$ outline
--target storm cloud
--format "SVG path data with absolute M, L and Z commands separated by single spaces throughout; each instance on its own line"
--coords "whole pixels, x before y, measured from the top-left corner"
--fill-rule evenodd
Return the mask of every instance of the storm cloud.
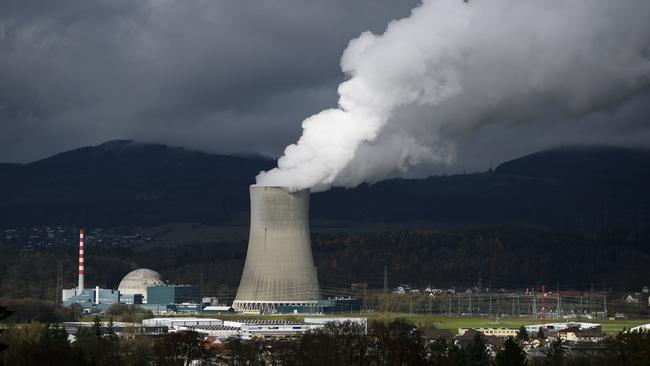
M 68 149 L 118 138 L 129 138 L 147 142 L 159 142 L 222 153 L 258 153 L 278 157 L 287 145 L 297 140 L 301 133 L 301 121 L 321 110 L 337 106 L 337 87 L 346 78 L 341 69 L 341 58 L 350 41 L 366 31 L 382 35 L 391 20 L 407 17 L 420 2 L 381 0 L 260 1 L 254 4 L 235 1 L 90 1 L 76 0 L 45 2 L 24 0 L 0 2 L 0 162 L 26 162 Z M 520 125 L 505 117 L 489 125 L 481 124 L 469 134 L 452 131 L 458 153 L 451 165 L 427 162 L 407 172 L 389 171 L 384 174 L 428 174 L 432 172 L 484 169 L 491 164 L 556 144 L 597 143 L 644 146 L 650 142 L 650 128 L 647 122 L 649 93 L 643 89 L 623 94 L 600 109 L 571 114 L 543 113 L 535 118 L 549 123 Z M 647 14 L 647 7 L 631 1 L 631 14 Z M 403 114 L 410 119 L 431 118 L 424 112 L 416 110 Z M 627 37 L 647 37 L 647 34 L 631 34 Z
M 273 155 L 298 136 L 300 121 L 314 111 L 336 103 L 336 85 L 343 79 L 339 69 L 340 56 L 350 39 L 367 29 L 382 31 L 390 19 L 407 15 L 415 2 L 363 0 L 359 1 L 323 1 L 309 2 L 286 0 L 257 2 L 253 5 L 235 1 L 69 1 L 52 2 L 28 1 L 0 1 L 0 161 L 26 161 L 65 149 L 121 137 L 174 144 L 216 152 L 256 152 Z
M 332 186 L 354 187 L 363 182 L 374 182 L 422 163 L 452 164 L 464 146 L 457 144 L 464 138 L 475 135 L 481 127 L 527 124 L 552 125 L 551 119 L 579 118 L 615 106 L 641 92 L 650 84 L 650 26 L 647 20 L 650 8 L 645 1 L 612 2 L 605 0 L 582 2 L 561 1 L 545 3 L 534 0 L 504 0 L 482 1 L 425 0 L 408 17 L 392 22 L 384 34 L 365 32 L 351 42 L 342 57 L 341 66 L 349 79 L 339 85 L 339 105 L 309 117 L 302 123 L 303 133 L 297 142 L 287 147 L 276 168 L 257 176 L 257 184 L 287 186 L 293 189 L 327 190 Z

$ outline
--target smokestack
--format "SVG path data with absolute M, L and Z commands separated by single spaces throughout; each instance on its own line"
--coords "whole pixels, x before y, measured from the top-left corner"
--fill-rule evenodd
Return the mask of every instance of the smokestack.
M 80 228 L 79 241 L 79 251 L 78 284 L 78 293 L 81 294 L 84 289 L 84 230 Z
M 249 242 L 244 270 L 233 306 L 236 310 L 248 312 L 268 312 L 282 305 L 311 306 L 316 305 L 319 297 L 316 270 L 313 261 L 309 233 L 309 189 L 290 193 L 285 187 L 259 186 L 255 185 L 250 187 L 251 212 Z

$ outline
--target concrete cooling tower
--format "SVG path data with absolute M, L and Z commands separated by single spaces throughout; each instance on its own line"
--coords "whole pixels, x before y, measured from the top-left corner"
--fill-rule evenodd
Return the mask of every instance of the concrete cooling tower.
M 245 265 L 233 308 L 238 311 L 251 312 L 270 312 L 277 306 L 315 306 L 319 298 L 317 276 L 312 256 L 309 229 L 309 189 L 291 193 L 282 187 L 258 186 L 254 185 L 250 187 L 251 210 L 249 242 Z

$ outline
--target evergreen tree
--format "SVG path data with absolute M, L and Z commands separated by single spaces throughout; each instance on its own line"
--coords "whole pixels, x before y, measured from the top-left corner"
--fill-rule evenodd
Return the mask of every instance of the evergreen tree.
M 439 364 L 441 365 L 456 366 L 463 366 L 467 364 L 467 355 L 462 349 L 455 345 L 450 345 L 448 349 L 446 361 L 442 360 Z
M 650 332 L 644 331 L 633 331 L 629 332 L 621 332 L 615 337 L 608 339 L 606 342 L 609 355 L 607 361 L 608 366 L 633 366 L 650 365 Z
M 263 342 L 255 340 L 245 341 L 237 337 L 229 337 L 225 343 L 226 349 L 226 353 L 222 355 L 224 363 L 235 365 L 249 365 L 254 366 L 261 365 L 260 358 L 263 348 Z M 307 365 L 319 365 L 317 354 L 310 353 L 310 357 L 313 357 L 312 362 L 300 363 Z M 162 361 L 157 364 L 163 365 Z M 160 354 L 156 356 L 160 359 Z
M 165 335 L 158 337 L 153 347 L 154 363 L 158 365 L 168 365 L 172 366 L 181 365 L 188 365 L 197 360 L 201 359 L 203 351 L 202 344 L 202 337 L 197 331 L 178 331 L 180 332 L 169 333 Z
M 405 319 L 397 318 L 388 323 L 379 322 L 373 324 L 371 335 L 375 340 L 375 344 L 377 351 L 378 363 L 389 364 L 396 364 L 400 365 L 404 364 L 411 365 L 421 364 L 424 359 L 424 341 L 418 329 L 411 323 Z
M 467 357 L 467 366 L 487 366 L 491 364 L 491 358 L 488 352 L 484 338 L 481 333 L 476 333 L 473 338 L 472 342 L 468 345 L 465 353 Z
M 34 352 L 40 353 L 40 359 L 39 364 L 45 365 L 48 364 L 69 364 L 72 359 L 71 347 L 68 341 L 68 335 L 64 328 L 58 325 L 51 325 L 49 326 L 44 326 L 39 346 L 35 348 Z
M 0 306 L 0 322 L 9 317 L 10 315 L 11 317 L 12 312 L 7 309 L 7 308 Z M 1 352 L 7 348 L 8 346 L 2 343 L 0 343 L 0 352 Z M 0 328 L 0 335 L 3 331 L 2 328 L 1 330 Z
M 558 338 L 557 340 L 551 343 L 549 348 L 546 352 L 545 365 L 548 366 L 563 366 L 565 363 L 565 359 L 564 350 L 562 347 L 562 341 Z
M 503 348 L 499 350 L 495 358 L 495 366 L 522 366 L 526 364 L 526 356 L 523 350 L 519 344 L 511 337 L 509 337 L 504 344 Z
M 152 347 L 153 347 L 154 337 L 140 336 L 142 337 L 135 337 L 129 340 L 123 342 L 122 350 L 124 361 L 124 366 L 150 366 L 153 358 Z
M 102 332 L 100 319 L 99 315 L 95 315 L 93 319 L 93 324 L 91 328 L 92 330 L 92 332 L 96 338 L 101 338 Z
M 115 332 L 113 328 L 113 323 L 112 318 L 109 318 L 108 328 L 106 334 L 102 335 L 101 342 L 105 350 L 106 357 L 103 363 L 108 365 L 121 364 L 122 358 L 122 345 L 119 336 Z
M 529 340 L 529 336 L 527 331 L 524 325 L 521 325 L 519 329 L 516 336 L 516 340 L 521 341 L 527 341 Z
M 451 347 L 445 338 L 441 338 L 431 341 L 427 344 L 426 349 L 427 359 L 431 364 L 435 365 L 439 365 L 443 364 L 443 361 L 447 360 L 451 351 Z
M 123 363 L 120 338 L 113 332 L 104 332 L 100 321 L 100 317 L 96 315 L 93 320 L 93 325 L 89 328 L 81 327 L 76 334 L 76 341 L 73 346 L 77 356 L 81 363 L 93 365 L 118 365 Z

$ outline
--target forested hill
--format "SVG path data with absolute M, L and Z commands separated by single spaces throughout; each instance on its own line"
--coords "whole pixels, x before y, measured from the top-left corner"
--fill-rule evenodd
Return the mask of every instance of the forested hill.
M 43 224 L 82 224 L 108 226 L 128 224 L 149 224 L 177 221 L 219 221 L 228 219 L 232 214 L 245 210 L 247 204 L 248 187 L 257 173 L 274 165 L 274 161 L 260 157 L 244 157 L 210 154 L 157 144 L 147 144 L 124 140 L 118 140 L 91 147 L 85 147 L 66 152 L 29 164 L 0 166 L 0 223 L 7 225 L 25 226 Z
M 532 177 L 551 178 L 566 182 L 574 181 L 579 182 L 590 181 L 595 184 L 612 183 L 625 181 L 635 187 L 642 182 L 647 182 L 650 178 L 650 151 L 605 147 L 564 147 L 535 153 L 503 163 L 496 168 L 496 173 Z
M 464 224 L 492 224 L 515 223 L 539 225 L 562 230 L 591 232 L 623 229 L 637 232 L 646 229 L 650 223 L 650 155 L 648 151 L 609 147 L 567 147 L 543 151 L 501 164 L 493 171 L 471 174 L 432 177 L 415 180 L 399 179 L 389 180 L 370 186 L 364 185 L 352 190 L 337 189 L 323 194 L 314 195 L 314 205 L 320 216 L 367 220 L 383 220 L 388 222 L 425 220 L 437 222 Z
M 349 223 L 360 222 L 396 223 L 407 222 L 430 224 L 477 225 L 511 223 L 531 224 L 567 230 L 599 231 L 621 229 L 634 231 L 645 230 L 650 212 L 650 154 L 645 151 L 608 147 L 579 147 L 544 151 L 501 164 L 492 172 L 432 177 L 425 179 L 393 179 L 352 189 L 336 189 L 312 195 L 312 217 Z M 5 227 L 60 224 L 105 226 L 157 224 L 167 222 L 202 222 L 212 224 L 235 221 L 246 223 L 248 213 L 248 188 L 258 171 L 274 167 L 274 160 L 257 156 L 230 156 L 211 154 L 162 145 L 120 140 L 65 152 L 43 160 L 27 164 L 0 164 L 0 225 Z

